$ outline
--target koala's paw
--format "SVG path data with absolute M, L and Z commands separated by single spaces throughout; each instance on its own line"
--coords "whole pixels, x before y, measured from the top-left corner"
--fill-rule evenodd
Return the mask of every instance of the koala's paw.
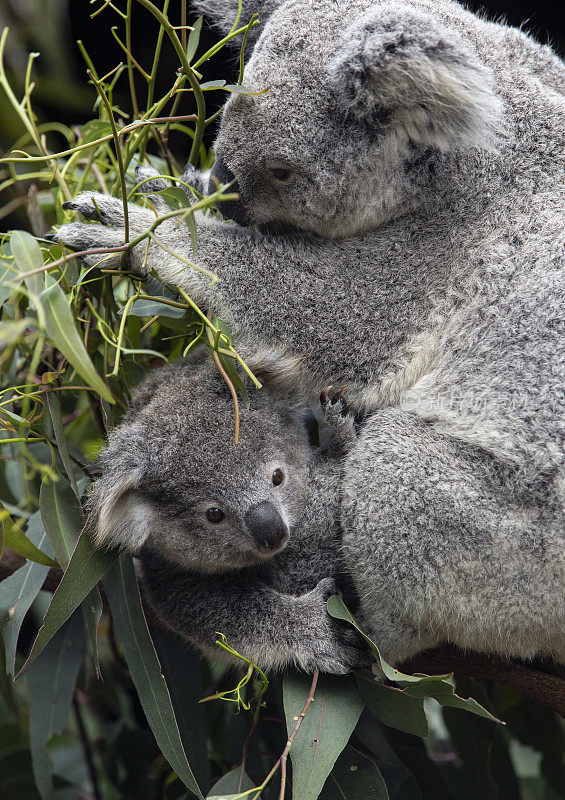
M 321 580 L 313 590 L 299 598 L 304 610 L 303 621 L 307 624 L 306 634 L 300 637 L 297 647 L 297 663 L 303 669 L 311 673 L 314 669 L 333 674 L 346 674 L 355 668 L 367 664 L 367 658 L 359 636 L 354 631 L 330 617 L 326 606 L 328 598 L 337 592 L 337 585 L 334 579 L 328 578 Z
M 332 428 L 335 436 L 339 444 L 346 446 L 351 443 L 356 439 L 358 430 L 358 422 L 355 414 L 353 410 L 354 402 L 350 402 L 344 397 L 345 387 L 330 395 L 331 386 L 323 389 L 320 395 L 320 401 L 324 415 L 325 422 Z
M 187 164 L 181 177 L 182 181 L 194 190 L 199 195 L 205 195 L 205 179 L 200 171 L 196 169 L 193 165 Z M 189 198 L 193 203 L 195 200 L 194 194 L 185 187 L 183 187 Z

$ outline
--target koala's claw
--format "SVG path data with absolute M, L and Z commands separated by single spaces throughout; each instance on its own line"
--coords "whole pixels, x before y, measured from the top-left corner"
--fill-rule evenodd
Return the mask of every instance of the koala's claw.
M 331 387 L 327 387 L 320 393 L 320 400 L 324 414 L 324 418 L 326 422 L 333 430 L 339 444 L 346 446 L 352 442 L 357 436 L 357 420 L 352 410 L 355 401 L 349 402 L 344 396 L 347 387 L 344 387 L 330 396 L 329 394 Z

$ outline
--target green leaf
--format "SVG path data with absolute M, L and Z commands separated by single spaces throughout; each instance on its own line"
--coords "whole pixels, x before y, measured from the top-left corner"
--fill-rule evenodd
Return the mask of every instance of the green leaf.
M 202 683 L 202 659 L 200 654 L 191 650 L 174 634 L 162 628 L 151 629 L 151 634 L 169 691 L 175 712 L 184 749 L 199 785 L 210 786 L 210 770 L 207 752 L 207 724 L 205 707 L 198 701 L 205 695 Z
M 19 340 L 28 327 L 37 327 L 37 320 L 28 317 L 17 320 L 5 320 L 0 323 L 0 347 L 4 348 L 8 345 Z
M 83 144 L 89 143 L 108 135 L 112 135 L 112 128 L 109 122 L 101 120 L 91 120 L 83 125 L 81 128 L 81 135 Z
M 255 788 L 255 786 L 245 771 L 238 767 L 225 774 L 214 785 L 207 796 L 207 800 L 229 800 L 238 796 L 243 792 Z
M 45 275 L 46 288 L 41 292 L 39 300 L 44 311 L 46 331 L 49 338 L 81 376 L 98 394 L 109 402 L 114 403 L 114 399 L 110 391 L 95 369 L 76 328 L 72 313 L 64 293 L 60 286 L 50 275 Z
M 266 93 L 269 87 L 259 90 L 252 89 L 247 87 L 242 84 L 226 84 L 221 88 L 224 90 L 233 93 L 237 93 L 245 95 L 260 95 Z
M 203 21 L 203 17 L 201 16 L 193 23 L 193 30 L 190 32 L 187 45 L 186 56 L 189 64 L 196 52 L 198 47 Z
M 187 787 L 199 798 L 204 799 L 186 757 L 167 686 L 145 619 L 131 557 L 123 553 L 108 571 L 104 579 L 104 587 L 109 603 L 117 639 L 123 645 L 126 660 L 141 703 L 158 745 L 172 768 Z
M 77 503 L 77 499 L 71 487 L 66 480 L 60 478 L 56 481 L 46 477 L 42 480 L 39 502 L 42 520 L 59 564 L 65 570 L 85 523 L 81 508 Z
M 30 743 L 33 771 L 37 788 L 44 800 L 52 796 L 53 790 L 51 767 L 45 745 L 55 733 L 62 733 L 68 718 L 76 681 L 82 661 L 85 637 L 84 628 L 80 614 L 75 614 L 49 643 L 37 661 L 29 669 L 26 678 L 26 683 L 30 697 Z
M 172 318 L 180 318 L 186 315 L 186 309 L 174 307 L 160 302 L 149 300 L 136 300 L 132 305 L 128 312 L 128 316 L 148 317 L 152 317 L 157 315 Z M 123 314 L 123 308 L 117 313 Z
M 223 88 L 226 84 L 226 80 L 214 80 L 206 82 L 200 84 L 200 87 L 203 91 Z
M 190 201 L 182 188 L 178 187 L 168 187 L 158 192 L 162 198 L 172 210 L 190 209 Z M 189 230 L 191 237 L 193 257 L 196 251 L 197 231 L 196 224 L 193 213 L 187 214 L 182 216 Z
M 81 603 L 85 602 L 84 609 L 85 619 L 94 648 L 94 654 L 96 659 L 96 632 L 101 610 L 98 590 L 94 588 L 107 570 L 117 559 L 119 553 L 115 550 L 99 549 L 95 548 L 86 529 L 80 536 L 62 579 L 54 594 L 42 624 L 39 630 L 24 668 L 27 668 L 43 649 L 54 635 Z
M 476 701 L 472 698 L 465 699 L 455 694 L 455 687 L 451 684 L 445 681 L 439 681 L 436 679 L 424 679 L 418 684 L 413 684 L 405 689 L 405 693 L 415 698 L 423 699 L 429 697 L 434 699 L 443 706 L 445 706 L 462 709 L 495 722 L 501 722 Z
M 58 452 L 68 477 L 71 486 L 79 504 L 80 502 L 80 495 L 78 490 L 74 473 L 70 459 L 64 431 L 61 413 L 60 401 L 55 392 L 47 391 L 45 395 L 50 416 L 57 445 Z
M 316 800 L 337 758 L 347 744 L 364 706 L 353 676 L 320 675 L 314 698 L 297 733 L 290 750 L 293 779 L 293 797 L 302 800 Z M 287 736 L 291 733 L 308 696 L 312 677 L 289 671 L 283 681 L 283 700 L 287 725 Z
M 13 231 L 10 240 L 11 251 L 14 258 L 14 264 L 20 273 L 25 273 L 43 266 L 43 254 L 36 239 L 30 234 L 24 231 Z M 25 278 L 25 283 L 31 298 L 35 301 L 42 292 L 44 280 L 44 273 L 40 272 Z
M 0 515 L 3 532 L 3 546 L 6 546 L 15 552 L 32 562 L 49 567 L 57 567 L 60 565 L 56 561 L 49 557 L 33 544 L 30 540 L 11 519 L 7 512 L 0 509 Z
M 348 745 L 338 759 L 324 786 L 320 800 L 389 800 L 386 784 L 376 764 L 373 760 L 350 745 Z
M 15 670 L 15 660 L 16 648 L 20 629 L 24 618 L 32 603 L 41 589 L 49 568 L 36 563 L 28 563 L 0 582 L 0 631 L 4 643 L 7 673 L 13 677 Z M 50 545 L 38 511 L 29 519 L 27 533 L 31 542 L 50 551 Z
M 375 643 L 364 633 L 351 613 L 347 608 L 339 595 L 332 595 L 327 602 L 327 606 L 328 612 L 332 617 L 346 621 L 353 625 L 362 636 L 376 657 L 386 677 L 390 680 L 394 681 L 403 685 L 413 683 L 418 683 L 424 679 L 420 676 L 407 675 L 396 669 L 386 662 L 382 657 Z M 439 676 L 439 680 L 445 677 L 451 676 Z
M 428 725 L 422 698 L 409 696 L 408 690 L 402 690 L 376 682 L 370 672 L 357 672 L 356 677 L 360 693 L 367 707 L 375 717 L 388 726 L 421 737 L 427 736 L 429 732 Z

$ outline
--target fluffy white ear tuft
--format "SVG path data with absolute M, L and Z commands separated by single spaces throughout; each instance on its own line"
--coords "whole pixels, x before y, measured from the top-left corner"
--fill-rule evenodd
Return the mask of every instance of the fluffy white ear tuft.
M 90 499 L 91 515 L 91 527 L 95 543 L 99 546 L 119 546 L 133 553 L 137 553 L 149 536 L 153 514 L 153 509 L 150 502 L 135 492 L 139 484 L 140 475 L 135 471 L 122 478 L 112 475 L 104 476 L 95 483 Z
M 492 74 L 458 33 L 445 27 L 430 15 L 399 3 L 389 3 L 370 10 L 347 30 L 341 47 L 331 66 L 331 72 L 346 111 L 367 121 L 388 119 L 395 127 L 402 127 L 413 141 L 447 151 L 458 146 L 482 145 L 489 140 L 502 113 L 502 103 L 493 90 Z

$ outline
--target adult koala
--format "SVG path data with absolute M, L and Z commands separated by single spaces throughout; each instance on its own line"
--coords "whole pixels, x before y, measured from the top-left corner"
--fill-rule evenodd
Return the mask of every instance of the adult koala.
M 145 243 L 131 253 L 134 268 L 154 267 L 162 279 L 179 284 L 197 301 L 213 309 L 251 349 L 262 341 L 277 342 L 304 358 L 302 386 L 309 390 L 326 383 L 347 384 L 365 409 L 372 411 L 370 456 L 356 448 L 344 484 L 343 513 L 352 538 L 346 545 L 362 581 L 376 581 L 382 570 L 364 569 L 377 550 L 387 570 L 389 548 L 422 554 L 410 572 L 389 569 L 387 581 L 397 586 L 391 604 L 417 603 L 424 625 L 427 608 L 452 595 L 460 598 L 449 613 L 455 624 L 469 630 L 469 645 L 482 647 L 480 629 L 486 615 L 510 619 L 520 612 L 503 591 L 498 605 L 489 589 L 494 566 L 484 554 L 495 541 L 525 565 L 522 584 L 539 586 L 539 630 L 554 611 L 541 596 L 548 579 L 536 566 L 550 558 L 557 587 L 564 583 L 563 529 L 563 325 L 565 68 L 552 51 L 517 31 L 478 17 L 451 1 L 290 0 L 266 3 L 245 76 L 246 85 L 270 91 L 257 97 L 233 96 L 227 104 L 218 136 L 215 174 L 221 182 L 237 176 L 240 199 L 225 210 L 238 224 L 203 221 L 199 226 L 196 262 L 216 272 L 221 282 L 211 288 L 203 277 L 152 245 L 145 265 Z M 70 206 L 107 226 L 72 223 L 58 231 L 59 240 L 78 249 L 122 244 L 121 201 L 84 195 Z M 157 230 L 169 249 L 193 257 L 185 229 L 168 222 Z M 223 31 L 233 24 L 236 2 L 201 2 Z M 154 220 L 151 212 L 132 205 L 129 221 L 137 234 Z M 367 498 L 374 518 L 370 536 L 361 532 Z M 506 652 L 514 649 L 511 627 L 498 638 Z M 444 553 L 450 549 L 458 556 L 443 573 Z M 422 588 L 413 601 L 403 583 Z M 261 8 L 244 1 L 244 17 Z

